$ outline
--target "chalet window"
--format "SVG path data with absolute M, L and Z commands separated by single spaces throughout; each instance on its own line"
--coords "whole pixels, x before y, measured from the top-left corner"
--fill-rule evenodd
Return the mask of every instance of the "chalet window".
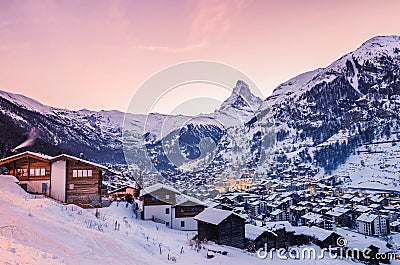
M 170 213 L 170 209 L 168 208 L 165 209 L 165 214 L 169 214 Z
M 69 184 L 69 189 L 72 190 L 74 189 L 74 184 Z
M 73 177 L 92 177 L 93 175 L 93 171 L 91 170 L 73 170 Z
M 194 207 L 190 210 L 193 212 L 197 212 L 198 210 L 198 208 L 196 207 Z
M 169 200 L 170 198 L 169 194 L 166 194 L 165 197 L 166 200 Z
M 18 172 L 19 176 L 28 176 L 28 170 L 26 169 L 17 169 L 17 174 Z
M 185 227 L 185 221 L 181 221 L 181 227 Z
M 46 171 L 45 168 L 30 168 L 29 175 L 32 176 L 44 176 Z

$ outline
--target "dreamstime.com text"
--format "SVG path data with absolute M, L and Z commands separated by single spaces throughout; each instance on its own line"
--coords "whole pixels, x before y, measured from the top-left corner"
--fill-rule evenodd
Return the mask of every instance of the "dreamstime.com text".
M 327 257 L 334 259 L 339 258 L 345 258 L 361 260 L 400 260 L 400 255 L 393 253 L 378 253 L 374 252 L 369 248 L 362 250 L 356 248 L 352 248 L 334 247 L 330 246 L 327 248 L 318 249 L 312 246 L 299 248 L 295 247 L 286 249 L 287 248 L 269 248 L 266 243 L 263 248 L 258 249 L 256 252 L 258 258 L 263 259 L 279 259 L 283 260 L 292 259 L 315 260 L 319 260 L 323 259 Z

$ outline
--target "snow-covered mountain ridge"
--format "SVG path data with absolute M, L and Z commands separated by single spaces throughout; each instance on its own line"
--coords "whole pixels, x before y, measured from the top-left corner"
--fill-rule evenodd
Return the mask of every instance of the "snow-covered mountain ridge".
M 191 117 L 156 114 L 145 115 L 127 114 L 116 111 L 91 111 L 87 110 L 73 111 L 49 107 L 26 97 L 0 91 L 0 128 L 4 133 L 0 140 L 0 152 L 3 157 L 27 138 L 33 127 L 37 139 L 32 149 L 51 154 L 62 151 L 76 155 L 82 153 L 89 158 L 100 162 L 123 163 L 127 153 L 132 155 L 128 162 L 137 164 L 142 170 L 166 172 L 170 175 L 183 175 L 188 178 L 200 174 L 231 174 L 230 168 L 242 168 L 260 174 L 280 177 L 284 174 L 328 174 L 349 175 L 355 179 L 371 177 L 379 178 L 377 170 L 354 170 L 354 164 L 361 159 L 364 164 L 373 165 L 380 160 L 378 167 L 389 165 L 387 172 L 397 172 L 391 165 L 397 164 L 400 151 L 397 143 L 399 139 L 400 101 L 400 36 L 378 36 L 367 41 L 354 51 L 343 56 L 327 67 L 301 74 L 279 85 L 267 99 L 263 100 L 253 95 L 249 87 L 242 81 L 238 81 L 230 97 L 213 113 Z M 398 182 L 392 173 L 382 174 L 381 186 L 394 185 Z M 189 164 L 193 174 L 184 170 Z M 362 168 L 361 161 L 357 167 Z M 360 185 L 371 185 L 364 182 Z
M 391 174 L 386 174 L 378 164 L 392 165 L 399 162 L 399 149 L 396 143 L 399 139 L 400 104 L 400 84 L 399 80 L 400 52 L 400 36 L 380 36 L 368 40 L 355 51 L 345 55 L 325 68 L 302 74 L 284 83 L 276 88 L 271 96 L 263 103 L 271 106 L 275 118 L 277 134 L 277 152 L 284 154 L 283 161 L 288 162 L 290 168 L 295 160 L 315 165 L 321 169 L 321 174 L 337 174 L 343 176 L 349 175 L 355 179 L 363 178 L 364 182 L 348 184 L 355 186 L 371 186 L 368 182 L 373 182 L 381 188 L 398 184 L 398 178 Z M 362 165 L 358 162 L 358 170 L 349 164 L 354 165 L 357 160 L 370 166 L 376 165 L 377 169 L 364 170 Z M 385 183 L 380 186 L 376 183 Z

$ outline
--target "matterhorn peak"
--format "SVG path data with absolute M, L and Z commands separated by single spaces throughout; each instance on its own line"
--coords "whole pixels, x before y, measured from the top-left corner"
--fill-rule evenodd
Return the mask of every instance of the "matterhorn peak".
M 233 89 L 233 93 L 240 94 L 238 95 L 252 94 L 249 87 L 247 83 L 241 80 L 238 80 L 235 87 Z
M 221 110 L 229 108 L 232 108 L 240 110 L 250 110 L 253 112 L 258 109 L 262 102 L 262 99 L 261 99 L 253 94 L 250 89 L 247 83 L 241 80 L 238 80 L 235 87 L 233 89 L 232 93 L 228 99 L 224 101 L 221 105 Z

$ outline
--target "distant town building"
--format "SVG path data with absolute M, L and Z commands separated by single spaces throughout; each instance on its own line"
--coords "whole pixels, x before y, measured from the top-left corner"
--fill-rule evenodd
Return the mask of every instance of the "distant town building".
M 380 215 L 378 215 L 370 213 L 365 213 L 363 214 L 357 218 L 357 222 L 358 232 L 362 234 L 376 236 L 389 234 L 389 223 L 388 219 Z

